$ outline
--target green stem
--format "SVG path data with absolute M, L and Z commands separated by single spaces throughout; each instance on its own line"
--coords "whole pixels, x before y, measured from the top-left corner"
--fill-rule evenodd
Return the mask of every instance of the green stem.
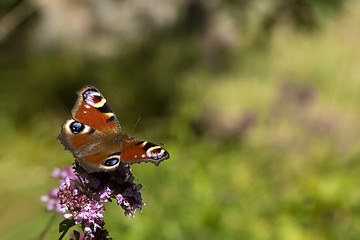
M 57 213 L 55 212 L 50 219 L 46 225 L 44 229 L 41 233 L 39 237 L 39 240 L 43 240 L 45 237 L 45 236 L 49 230 L 51 226 L 54 222 L 55 219 L 57 215 Z
M 64 231 L 63 232 L 61 236 L 60 236 L 58 240 L 62 240 L 70 228 L 68 228 Z

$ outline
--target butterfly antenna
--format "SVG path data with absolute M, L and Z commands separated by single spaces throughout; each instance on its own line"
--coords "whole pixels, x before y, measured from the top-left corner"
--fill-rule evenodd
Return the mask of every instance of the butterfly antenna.
M 141 119 L 141 116 L 140 116 L 134 125 L 132 129 L 132 132 L 134 132 L 134 130 Z

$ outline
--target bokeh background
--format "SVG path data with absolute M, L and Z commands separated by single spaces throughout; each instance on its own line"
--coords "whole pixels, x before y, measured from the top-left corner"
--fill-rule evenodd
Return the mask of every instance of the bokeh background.
M 225 239 L 268 240 L 272 239 L 305 240 L 360 239 L 360 190 L 359 186 L 360 128 L 360 2 L 353 0 L 177 0 L 2 0 L 0 5 L 0 239 L 38 239 L 45 228 L 48 232 L 45 239 L 58 239 L 59 214 L 50 225 L 53 214 L 45 211 L 39 197 L 58 185 L 57 181 L 49 176 L 53 168 L 72 164 L 73 159 L 56 138 L 62 124 L 69 116 L 76 99 L 75 92 L 88 83 L 100 89 L 116 113 L 124 131 L 138 138 L 165 144 L 172 157 L 157 167 L 151 164 L 132 165 L 134 175 L 143 186 L 143 199 L 148 205 L 132 219 L 123 216 L 123 210 L 109 203 L 105 217 L 107 228 L 114 239 Z M 140 116 L 140 122 L 133 128 Z

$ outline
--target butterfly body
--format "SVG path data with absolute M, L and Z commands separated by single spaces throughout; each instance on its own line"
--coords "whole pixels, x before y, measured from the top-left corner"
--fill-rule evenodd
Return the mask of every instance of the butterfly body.
M 86 86 L 78 92 L 78 99 L 72 111 L 72 118 L 66 121 L 62 126 L 62 131 L 58 138 L 65 147 L 66 150 L 69 150 L 80 163 L 88 172 L 105 171 L 110 171 L 116 169 L 121 161 L 129 164 L 143 162 L 153 162 L 156 166 L 162 161 L 169 158 L 169 153 L 164 149 L 158 145 L 149 142 L 136 140 L 126 134 L 121 132 L 121 127 L 115 115 L 105 99 L 97 89 L 92 86 Z

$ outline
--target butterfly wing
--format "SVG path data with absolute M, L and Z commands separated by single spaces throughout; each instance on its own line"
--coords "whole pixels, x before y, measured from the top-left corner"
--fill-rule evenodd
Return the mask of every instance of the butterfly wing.
M 78 158 L 80 163 L 88 172 L 103 171 L 109 171 L 113 170 L 118 167 L 119 163 L 123 162 L 126 164 L 130 164 L 144 162 L 152 162 L 157 166 L 160 162 L 169 158 L 169 153 L 165 149 L 158 145 L 149 142 L 143 141 L 132 140 L 123 138 L 120 142 L 116 142 L 116 137 L 114 142 L 109 139 L 108 144 L 101 146 L 103 151 L 95 151 L 94 153 L 85 155 L 85 156 Z
M 77 92 L 78 97 L 72 112 L 72 118 L 66 121 L 62 126 L 62 131 L 58 138 L 64 146 L 66 150 L 69 150 L 75 156 L 82 166 L 86 168 L 89 172 L 98 171 L 110 171 L 117 167 L 120 159 L 116 163 L 114 159 L 111 161 L 106 161 L 110 154 L 107 153 L 113 153 L 114 144 L 108 144 L 115 134 L 119 140 L 122 140 L 128 138 L 125 134 L 122 134 L 120 125 L 116 117 L 108 103 L 99 90 L 92 86 L 86 86 Z
M 77 92 L 78 96 L 77 101 L 72 111 L 72 119 L 67 120 L 62 126 L 62 131 L 58 138 L 65 147 L 65 149 L 70 151 L 88 172 L 103 171 L 111 171 L 118 167 L 120 161 L 130 164 L 138 162 L 153 162 L 156 166 L 162 161 L 169 158 L 168 152 L 161 147 L 155 144 L 143 141 L 137 141 L 122 133 L 120 126 L 116 117 L 103 95 L 94 87 L 90 86 L 86 86 Z
M 155 164 L 157 166 L 160 162 L 169 158 L 170 156 L 168 152 L 165 149 L 158 145 L 145 141 L 141 141 L 134 140 L 127 142 L 127 144 L 123 145 L 121 149 L 121 161 L 131 164 L 132 163 L 147 162 L 151 162 Z
M 99 90 L 92 86 L 86 86 L 76 93 L 78 96 L 77 101 L 72 111 L 72 115 L 73 119 L 101 132 L 113 132 L 111 131 L 121 132 L 121 128 L 119 123 L 116 117 L 108 103 Z

